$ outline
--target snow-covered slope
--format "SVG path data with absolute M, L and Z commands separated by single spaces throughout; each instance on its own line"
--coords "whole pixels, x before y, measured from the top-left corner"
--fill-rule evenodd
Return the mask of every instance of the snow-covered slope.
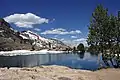
M 29 30 L 27 31 L 25 31 L 21 32 L 20 36 L 24 39 L 28 39 L 37 40 L 46 41 L 48 40 L 40 36 L 36 33 L 33 32 Z
M 46 48 L 49 49 L 62 50 L 64 50 L 69 47 L 67 46 L 63 43 L 60 41 L 53 39 L 49 39 L 42 37 L 36 33 L 35 33 L 31 31 L 24 31 L 22 32 L 21 32 L 19 36 L 20 36 L 25 40 L 32 40 L 33 41 L 32 45 L 35 47 L 46 49 Z

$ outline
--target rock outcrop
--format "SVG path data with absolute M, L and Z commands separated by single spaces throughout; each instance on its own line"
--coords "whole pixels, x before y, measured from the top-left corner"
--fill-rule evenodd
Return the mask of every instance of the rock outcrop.
M 7 51 L 16 50 L 27 49 L 27 50 L 32 48 L 30 47 L 32 47 L 29 42 L 25 43 L 27 44 L 21 43 L 25 41 L 19 36 L 19 32 L 14 31 L 9 24 L 5 21 L 3 20 L 5 19 L 0 19 L 0 51 Z

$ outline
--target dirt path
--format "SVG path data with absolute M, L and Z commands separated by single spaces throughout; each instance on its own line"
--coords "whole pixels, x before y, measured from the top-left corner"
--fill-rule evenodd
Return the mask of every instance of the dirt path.
M 105 69 L 93 72 L 92 71 L 82 70 L 78 70 L 67 68 L 69 67 L 58 66 L 52 65 L 54 66 L 44 66 L 40 67 L 28 68 L 12 68 L 8 69 L 4 68 L 0 68 L 0 80 L 120 80 L 120 69 Z

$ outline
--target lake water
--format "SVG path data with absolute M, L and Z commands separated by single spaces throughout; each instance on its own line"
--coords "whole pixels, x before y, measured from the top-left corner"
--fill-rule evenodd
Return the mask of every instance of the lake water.
M 78 53 L 80 54 L 74 53 L 75 54 L 71 53 L 67 53 L 51 54 L 53 53 L 49 54 L 37 54 L 27 55 L 11 56 L 0 56 L 0 67 L 30 67 L 44 65 L 59 65 L 66 66 L 72 68 L 79 69 L 92 70 L 96 70 L 99 66 L 99 57 L 96 55 L 91 54 L 88 52 L 84 52 L 86 53 Z

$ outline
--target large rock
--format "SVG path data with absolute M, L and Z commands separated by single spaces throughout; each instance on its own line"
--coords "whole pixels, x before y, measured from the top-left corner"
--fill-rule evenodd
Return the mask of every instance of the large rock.
M 0 51 L 7 51 L 14 50 L 27 49 L 31 49 L 31 47 L 32 47 L 28 41 L 25 43 L 22 42 L 26 42 L 19 36 L 19 32 L 15 32 L 6 21 L 3 20 L 5 19 L 0 19 Z

